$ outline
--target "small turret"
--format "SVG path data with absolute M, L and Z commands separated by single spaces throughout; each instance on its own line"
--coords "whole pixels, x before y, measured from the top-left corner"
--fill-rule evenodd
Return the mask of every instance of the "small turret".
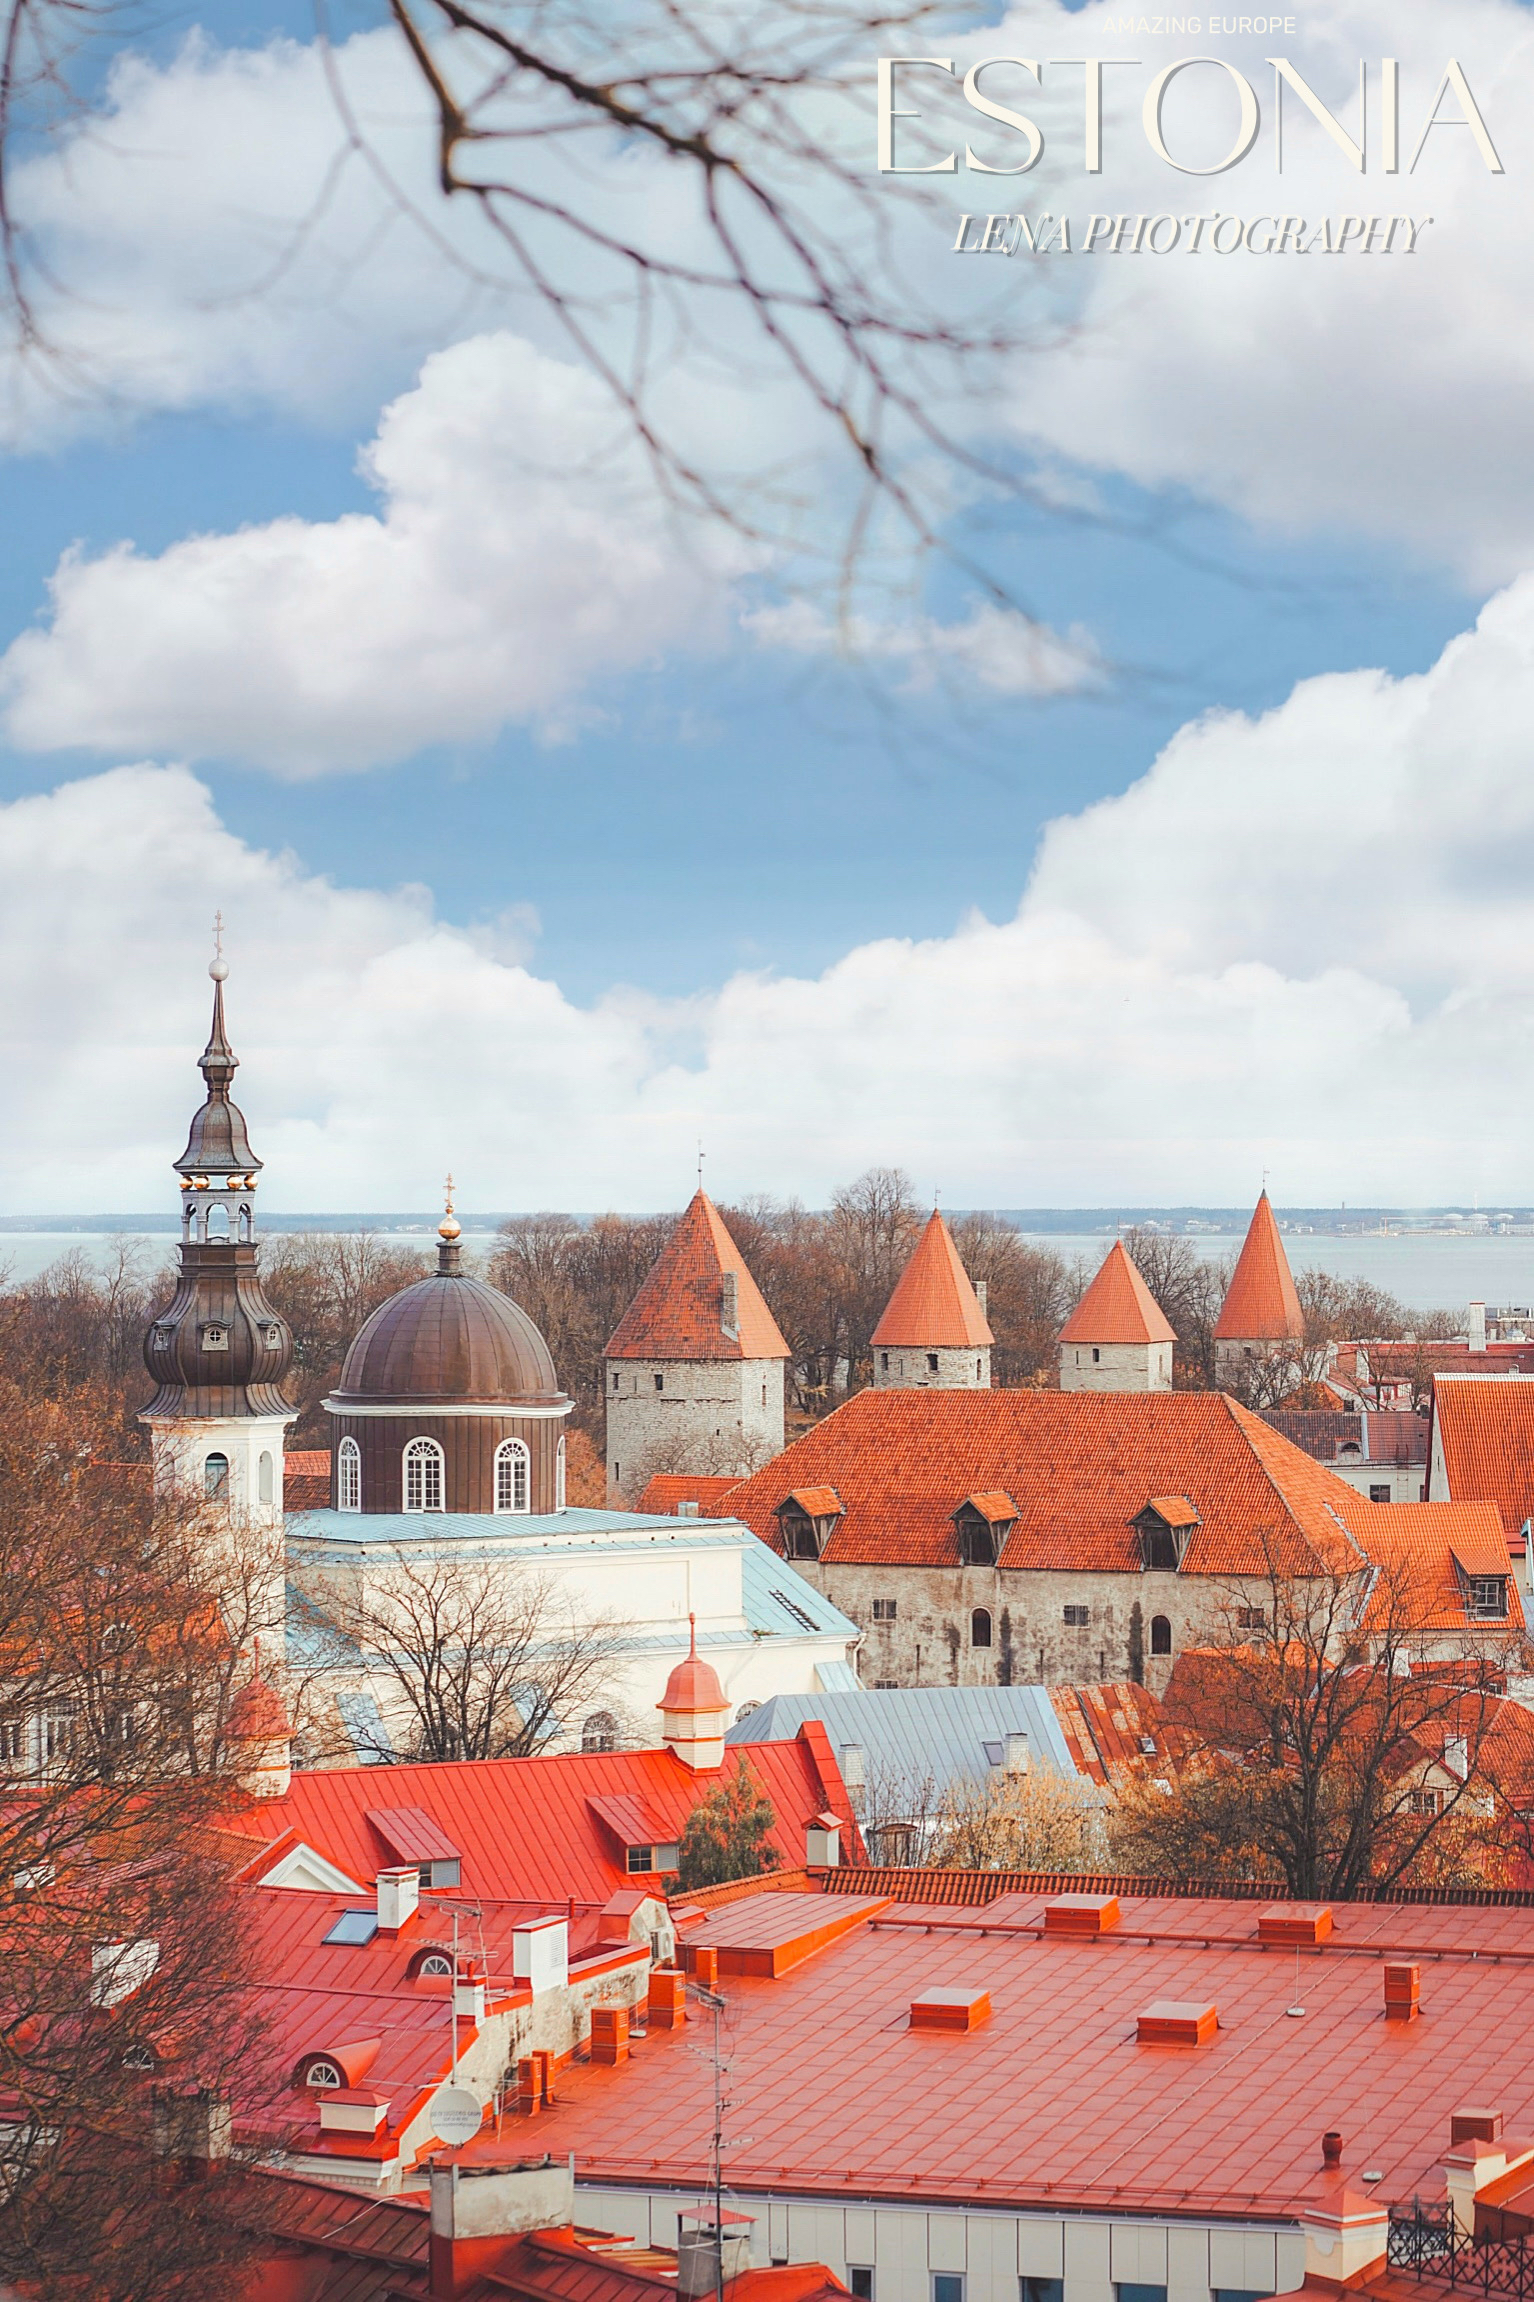
M 697 1655 L 696 1615 L 689 1615 L 690 1645 L 688 1657 L 673 1668 L 658 1708 L 662 1712 L 663 1742 L 682 1762 L 697 1771 L 712 1771 L 724 1764 L 725 1735 L 729 1722 L 729 1703 L 714 1667 Z

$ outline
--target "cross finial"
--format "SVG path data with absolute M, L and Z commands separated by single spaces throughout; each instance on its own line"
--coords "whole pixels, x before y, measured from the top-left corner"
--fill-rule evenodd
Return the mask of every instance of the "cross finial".
M 1265 1165 L 1262 1171 L 1262 1188 L 1265 1195 L 1267 1191 L 1270 1169 Z
M 702 1190 L 704 1162 L 706 1156 L 702 1140 L 700 1136 L 697 1146 L 697 1173 L 698 1189 Z
M 449 1172 L 445 1179 L 445 1200 L 444 1211 L 446 1215 L 450 1216 L 454 1214 L 454 1195 L 455 1187 L 453 1175 Z
M 221 909 L 215 915 L 213 930 L 215 949 L 214 955 L 208 970 L 210 976 L 216 983 L 220 983 L 227 978 L 228 967 L 223 955 L 223 925 Z

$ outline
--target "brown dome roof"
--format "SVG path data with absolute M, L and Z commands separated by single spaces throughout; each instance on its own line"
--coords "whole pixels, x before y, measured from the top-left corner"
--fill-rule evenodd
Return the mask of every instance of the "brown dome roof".
M 352 1404 L 419 1406 L 552 1404 L 564 1402 L 547 1344 L 523 1311 L 503 1293 L 476 1279 L 445 1268 L 392 1296 L 371 1315 L 350 1347 L 332 1403 L 342 1411 Z

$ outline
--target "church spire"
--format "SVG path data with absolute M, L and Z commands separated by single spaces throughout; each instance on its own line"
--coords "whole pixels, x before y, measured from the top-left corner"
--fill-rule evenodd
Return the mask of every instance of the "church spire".
M 187 1146 L 173 1166 L 183 1178 L 183 1189 L 225 1188 L 254 1190 L 262 1162 L 252 1152 L 243 1115 L 231 1101 L 229 1091 L 238 1060 L 228 1040 L 224 1010 L 224 984 L 230 971 L 222 953 L 222 914 L 215 921 L 215 955 L 207 970 L 214 983 L 212 1019 L 208 1043 L 198 1063 L 207 1089 L 204 1103 L 193 1116 Z

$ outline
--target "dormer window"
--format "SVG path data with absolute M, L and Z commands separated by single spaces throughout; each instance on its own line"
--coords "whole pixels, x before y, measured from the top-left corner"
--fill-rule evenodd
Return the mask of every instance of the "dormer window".
M 835 1488 L 823 1487 L 790 1493 L 776 1509 L 785 1555 L 792 1559 L 819 1561 L 843 1514 L 843 1507 Z
M 1139 1537 L 1142 1568 L 1146 1571 L 1179 1572 L 1190 1539 L 1201 1522 L 1197 1509 L 1185 1496 L 1153 1497 L 1132 1522 Z
M 1468 1579 L 1467 1611 L 1474 1620 L 1504 1620 L 1507 1614 L 1507 1577 L 1478 1575 Z
M 206 1322 L 199 1330 L 201 1344 L 205 1350 L 227 1350 L 229 1346 L 229 1331 L 226 1325 L 216 1322 Z
M 996 1566 L 1018 1518 L 1017 1506 L 1011 1497 L 1002 1490 L 968 1496 L 953 1515 L 962 1564 L 976 1566 Z

